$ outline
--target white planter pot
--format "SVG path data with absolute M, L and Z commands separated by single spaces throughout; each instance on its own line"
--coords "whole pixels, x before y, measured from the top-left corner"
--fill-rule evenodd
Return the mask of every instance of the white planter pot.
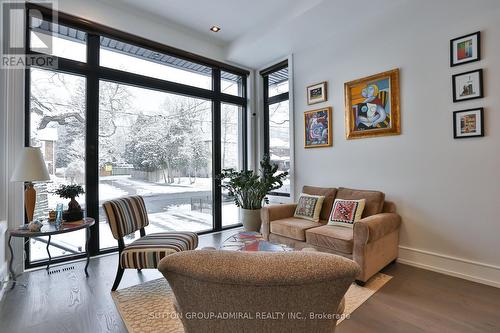
M 244 209 L 240 208 L 240 214 L 242 223 L 244 227 L 245 231 L 255 231 L 259 232 L 260 231 L 261 223 L 261 216 L 260 218 L 261 209 L 252 210 Z

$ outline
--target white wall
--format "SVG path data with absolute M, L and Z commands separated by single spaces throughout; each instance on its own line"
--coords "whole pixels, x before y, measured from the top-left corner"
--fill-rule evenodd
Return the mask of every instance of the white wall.
M 500 201 L 500 58 L 500 3 L 491 1 L 443 1 L 412 2 L 386 13 L 385 18 L 360 23 L 368 27 L 363 32 L 346 31 L 334 40 L 326 39 L 320 44 L 300 50 L 294 50 L 295 94 L 296 192 L 304 185 L 339 186 L 385 191 L 388 199 L 396 202 L 403 219 L 400 257 L 401 261 L 493 285 L 500 286 L 500 228 L 498 208 Z M 344 83 L 355 79 L 393 69 L 401 68 L 401 101 L 402 135 L 397 136 L 346 141 L 344 129 Z M 333 147 L 304 150 L 303 145 L 303 111 L 328 105 L 333 105 Z M 485 99 L 452 104 L 451 75 L 478 68 L 485 69 Z M 478 30 L 482 32 L 483 58 L 481 62 L 449 68 L 449 40 Z M 485 106 L 486 137 L 458 140 L 453 139 L 452 112 L 458 110 Z M 306 86 L 325 80 L 329 83 L 329 102 L 311 107 L 306 104 Z

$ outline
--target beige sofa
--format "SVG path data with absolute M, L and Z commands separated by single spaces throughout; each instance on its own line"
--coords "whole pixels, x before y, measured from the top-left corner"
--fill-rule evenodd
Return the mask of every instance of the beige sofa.
M 286 244 L 298 248 L 313 248 L 317 250 L 344 256 L 353 260 L 362 268 L 355 281 L 362 286 L 371 277 L 398 257 L 399 231 L 402 219 L 396 212 L 396 208 L 393 203 L 385 201 L 385 194 L 378 191 L 358 190 L 343 188 L 327 188 L 304 186 L 303 193 L 326 196 L 321 210 L 319 223 L 293 217 L 297 204 L 274 205 L 263 208 L 261 213 L 262 223 L 261 231 L 265 239 L 273 242 Z M 335 198 L 342 199 L 365 199 L 366 203 L 361 220 L 355 223 L 353 228 L 326 225 L 334 202 Z
M 168 281 L 175 295 L 175 307 L 181 318 L 186 333 L 207 332 L 334 332 L 338 316 L 343 313 L 343 296 L 359 272 L 359 267 L 353 262 L 341 257 L 319 252 L 259 252 L 213 251 L 200 250 L 179 252 L 165 257 L 159 264 L 158 268 Z

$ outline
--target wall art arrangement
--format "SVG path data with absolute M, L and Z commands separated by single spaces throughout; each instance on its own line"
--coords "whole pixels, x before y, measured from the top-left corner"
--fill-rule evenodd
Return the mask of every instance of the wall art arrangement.
M 332 146 L 332 108 L 330 107 L 323 108 L 304 112 L 304 147 L 308 148 L 325 147 Z
M 400 105 L 399 68 L 389 71 L 364 78 L 345 83 L 345 118 L 346 138 L 351 139 L 400 134 Z
M 307 101 L 308 105 L 311 105 L 327 101 L 327 82 L 320 82 L 322 83 L 315 84 L 307 87 Z
M 454 138 L 458 139 L 459 138 L 480 137 L 484 136 L 483 108 L 478 108 L 469 110 L 455 111 L 453 114 Z
M 483 69 L 478 69 L 452 75 L 452 84 L 453 102 L 455 103 L 484 98 L 483 85 Z M 450 40 L 450 65 L 453 67 L 474 62 L 481 60 L 481 33 L 477 32 Z M 480 137 L 484 136 L 484 110 L 481 106 L 477 108 L 458 111 L 453 112 L 453 130 L 455 139 L 461 138 Z

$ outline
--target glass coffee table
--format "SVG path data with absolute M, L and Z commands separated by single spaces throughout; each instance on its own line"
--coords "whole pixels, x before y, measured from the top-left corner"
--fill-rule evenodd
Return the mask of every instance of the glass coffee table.
M 255 251 L 278 252 L 285 252 L 294 251 L 295 249 L 283 244 L 278 244 L 274 243 L 264 240 L 261 234 L 257 232 L 251 232 L 241 231 L 229 237 L 223 242 L 220 248 L 221 250 L 244 251 Z

